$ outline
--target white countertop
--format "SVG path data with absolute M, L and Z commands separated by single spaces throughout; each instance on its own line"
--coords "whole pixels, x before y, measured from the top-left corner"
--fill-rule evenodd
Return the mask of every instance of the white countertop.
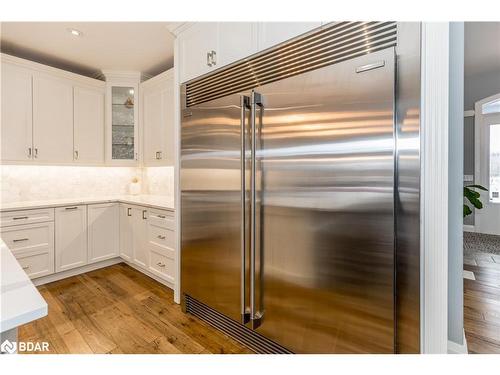
M 23 270 L 6 244 L 0 238 L 0 267 L 1 271 L 0 280 L 0 332 L 6 331 L 40 318 L 46 316 L 48 312 L 47 304 L 29 278 Z
M 33 201 L 23 201 L 7 203 L 2 203 L 0 207 L 0 211 L 6 211 L 26 209 L 35 209 L 42 208 L 84 204 L 92 204 L 114 202 L 119 202 L 144 206 L 160 209 L 174 211 L 174 200 L 173 196 L 145 195 L 124 195 L 122 196 L 94 197 L 82 198 L 74 198 L 56 199 Z

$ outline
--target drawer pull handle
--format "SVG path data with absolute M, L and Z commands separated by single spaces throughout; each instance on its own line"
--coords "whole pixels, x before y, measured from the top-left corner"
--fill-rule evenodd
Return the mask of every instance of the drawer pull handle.
M 13 220 L 15 220 L 28 219 L 28 216 L 25 216 L 21 217 L 13 217 Z
M 132 216 L 131 212 L 131 208 L 129 208 L 131 207 L 127 208 L 127 216 Z
M 30 239 L 26 238 L 23 238 L 19 239 L 15 239 L 13 240 L 14 244 L 16 242 L 28 241 Z
M 158 218 L 164 219 L 167 217 L 164 215 L 158 215 Z
M 65 210 L 75 210 L 79 208 L 75 206 L 76 207 L 66 207 Z
M 24 270 L 26 270 L 30 268 L 30 266 L 28 265 L 21 268 Z
M 156 264 L 160 267 L 164 268 L 165 266 L 165 264 L 161 262 L 159 262 Z
M 167 236 L 161 235 L 156 236 L 160 239 L 164 240 L 166 237 Z
M 143 210 L 142 213 L 142 217 L 145 221 L 147 219 L 146 214 L 147 210 Z

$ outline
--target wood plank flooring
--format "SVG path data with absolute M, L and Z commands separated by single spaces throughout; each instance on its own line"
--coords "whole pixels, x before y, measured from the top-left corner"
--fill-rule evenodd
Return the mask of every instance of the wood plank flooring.
M 488 257 L 487 254 L 479 259 L 474 263 L 464 258 L 465 264 L 463 269 L 474 272 L 475 280 L 464 279 L 464 326 L 468 347 L 469 353 L 493 354 L 500 354 L 500 258 Z
M 126 354 L 141 353 L 187 353 L 191 354 L 226 353 L 244 354 L 253 352 L 195 317 L 183 313 L 180 306 L 173 302 L 173 291 L 123 263 L 44 285 L 38 288 L 49 305 L 48 316 L 20 327 L 18 340 L 23 341 L 48 341 L 50 353 L 69 353 L 74 354 L 97 353 L 122 353 Z
M 48 341 L 50 353 L 70 353 L 74 354 L 95 353 L 193 353 L 252 353 L 250 350 L 195 317 L 182 313 L 180 305 L 173 303 L 173 291 L 123 263 L 44 285 L 38 288 L 50 307 L 48 316 L 23 326 L 19 330 L 19 341 Z M 500 353 L 500 263 L 491 262 L 478 265 L 465 264 L 463 269 L 474 272 L 476 280 L 464 280 L 464 325 L 469 353 Z

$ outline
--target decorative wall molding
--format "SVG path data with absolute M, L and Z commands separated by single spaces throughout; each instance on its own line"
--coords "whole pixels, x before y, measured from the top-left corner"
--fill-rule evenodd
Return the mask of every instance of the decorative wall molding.
M 448 311 L 448 183 L 448 127 L 449 105 L 449 23 L 422 23 L 421 104 L 421 219 L 423 264 L 422 293 L 423 308 L 422 353 L 447 353 L 448 349 L 447 327 Z
M 59 78 L 68 79 L 79 83 L 87 86 L 104 88 L 105 84 L 102 80 L 92 78 L 75 73 L 50 66 L 29 60 L 17 57 L 3 53 L 1 53 L 1 63 L 7 63 L 32 70 L 38 73 L 49 74 L 55 76 Z

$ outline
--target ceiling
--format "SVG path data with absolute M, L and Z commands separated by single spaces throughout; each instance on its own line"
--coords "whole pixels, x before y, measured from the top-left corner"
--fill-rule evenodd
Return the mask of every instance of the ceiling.
M 496 71 L 500 72 L 500 22 L 465 22 L 465 60 L 464 73 L 466 77 L 484 73 Z
M 95 78 L 102 78 L 101 70 L 137 71 L 147 75 L 152 76 L 164 71 L 173 66 L 173 53 L 174 37 L 169 30 L 172 25 L 165 22 L 1 22 L 1 51 L 19 57 L 28 59 Z M 67 29 L 75 29 L 83 33 L 81 37 L 73 35 Z

